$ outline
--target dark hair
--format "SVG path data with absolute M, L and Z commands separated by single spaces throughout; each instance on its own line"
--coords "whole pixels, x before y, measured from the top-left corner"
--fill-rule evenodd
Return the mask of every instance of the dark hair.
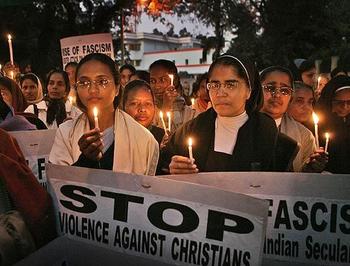
M 264 69 L 260 72 L 260 81 L 262 82 L 266 79 L 267 75 L 273 72 L 281 72 L 285 74 L 289 77 L 292 88 L 294 87 L 294 78 L 292 73 L 288 68 L 281 66 L 271 66 Z
M 134 80 L 126 84 L 123 93 L 123 97 L 122 106 L 124 111 L 125 109 L 125 105 L 128 99 L 130 92 L 135 91 L 143 87 L 144 87 L 148 88 L 146 90 L 150 92 L 152 97 L 153 103 L 155 102 L 154 94 L 150 86 L 146 81 L 142 80 Z
M 116 65 L 112 58 L 104 54 L 98 53 L 93 53 L 87 55 L 79 62 L 76 71 L 75 78 L 77 81 L 78 74 L 81 67 L 86 63 L 90 61 L 97 61 L 107 66 L 111 72 L 114 80 L 115 85 L 118 86 L 119 84 L 119 73 Z M 76 101 L 77 105 L 81 110 L 85 111 L 87 110 L 85 106 L 82 103 L 80 99 L 78 94 L 77 93 Z M 120 100 L 120 96 L 121 92 L 119 90 L 119 94 L 115 97 L 114 102 L 114 108 L 117 108 Z
M 70 61 L 72 62 L 67 63 L 64 68 L 65 72 L 67 68 L 70 67 L 77 67 L 78 65 L 78 63 L 74 61 Z
M 179 77 L 177 68 L 174 62 L 170 61 L 171 60 L 160 59 L 155 61 L 150 65 L 149 70 L 150 72 L 153 68 L 157 68 L 159 67 L 164 68 L 167 70 L 168 74 L 173 74 L 174 76 L 174 85 L 175 87 L 180 93 L 182 96 L 182 89 L 180 81 L 180 77 Z
M 247 100 L 245 108 L 248 114 L 257 111 L 262 107 L 263 103 L 263 94 L 258 72 L 253 62 L 246 58 L 239 58 L 230 54 L 224 54 L 214 61 L 210 66 L 208 73 L 208 79 L 209 79 L 214 68 L 219 65 L 230 66 L 236 70 L 239 77 L 245 80 L 246 84 L 250 88 L 251 92 L 250 98 Z
M 39 83 L 38 78 L 35 74 L 31 73 L 27 73 L 23 75 L 20 78 L 20 85 L 22 86 L 24 81 L 28 79 L 32 81 L 38 86 L 39 86 Z
M 208 78 L 208 72 L 206 72 L 198 76 L 196 80 L 193 84 L 192 92 L 192 96 L 193 96 L 199 91 L 201 82 L 204 80 L 206 81 Z
M 5 77 L 0 77 L 0 85 L 4 87 L 8 90 L 9 90 L 12 96 L 12 106 L 15 112 L 23 112 L 26 108 L 28 105 L 25 99 L 21 90 L 17 84 L 16 82 L 9 78 Z
M 70 90 L 70 84 L 69 80 L 68 75 L 65 71 L 56 69 L 52 69 L 47 75 L 46 80 L 46 84 L 45 88 L 47 92 L 48 89 L 47 88 L 51 77 L 52 75 L 57 73 L 61 75 L 63 77 L 66 88 L 67 96 Z
M 136 71 L 133 75 L 138 77 L 138 79 L 146 81 L 148 83 L 150 83 L 150 73 L 148 71 L 142 70 L 136 70 Z
M 298 69 L 299 69 L 300 74 L 301 74 L 314 68 L 315 68 L 315 63 L 313 61 L 309 60 L 304 60 L 306 61 L 303 61 L 300 65 Z
M 129 71 L 133 74 L 135 74 L 136 70 L 134 66 L 130 64 L 125 64 L 121 66 L 119 70 L 119 74 L 120 73 L 124 70 L 126 69 L 131 70 Z

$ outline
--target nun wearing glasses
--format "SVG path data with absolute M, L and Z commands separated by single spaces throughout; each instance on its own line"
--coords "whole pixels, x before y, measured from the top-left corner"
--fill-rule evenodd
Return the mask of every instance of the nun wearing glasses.
M 263 94 L 258 74 L 254 64 L 226 53 L 211 64 L 208 74 L 207 87 L 213 107 L 187 123 L 173 134 L 165 148 L 161 152 L 161 158 L 158 168 L 159 173 L 184 174 L 190 174 L 200 172 L 231 171 L 287 171 L 290 167 L 298 148 L 295 141 L 279 132 L 273 119 L 267 115 L 259 112 L 263 102 Z M 193 141 L 193 159 L 189 158 L 188 141 L 189 136 Z
M 298 172 L 319 172 L 323 171 L 326 165 L 328 158 L 323 148 L 316 148 L 315 139 L 311 131 L 288 115 L 287 110 L 290 102 L 293 96 L 293 77 L 289 69 L 279 66 L 274 66 L 264 69 L 260 74 L 260 79 L 262 84 L 264 95 L 264 103 L 261 111 L 267 114 L 273 118 L 280 132 L 297 141 L 300 149 L 293 162 L 293 171 Z
M 96 53 L 88 55 L 81 60 L 77 67 L 76 74 L 77 105 L 83 112 L 80 116 L 73 120 L 67 121 L 61 125 L 57 131 L 53 147 L 50 154 L 49 161 L 52 163 L 62 165 L 71 165 L 90 168 L 95 168 L 111 170 L 118 172 L 132 173 L 146 175 L 154 175 L 158 161 L 159 151 L 158 144 L 150 132 L 136 121 L 130 116 L 117 108 L 119 95 L 118 74 L 114 61 L 106 55 Z M 96 121 L 93 111 L 93 107 L 98 109 L 98 118 Z

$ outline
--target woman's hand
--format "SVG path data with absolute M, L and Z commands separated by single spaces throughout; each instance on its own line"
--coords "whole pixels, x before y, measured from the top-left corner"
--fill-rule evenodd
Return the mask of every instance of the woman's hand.
M 198 169 L 196 165 L 195 166 L 194 161 L 187 157 L 175 155 L 176 156 L 173 156 L 170 164 L 169 165 L 170 174 L 191 174 L 198 173 Z
M 308 162 L 304 167 L 303 171 L 306 172 L 314 172 L 319 173 L 323 171 L 328 161 L 328 152 L 327 154 L 321 146 L 320 148 L 316 150 L 313 154 L 310 155 Z
M 87 132 L 79 139 L 78 143 L 80 150 L 85 157 L 91 160 L 95 161 L 99 161 L 102 157 L 103 144 L 101 139 L 102 135 L 102 134 L 98 128 L 93 129 Z
M 163 109 L 167 109 L 171 110 L 174 102 L 175 100 L 179 95 L 175 87 L 170 85 L 171 86 L 167 87 L 163 96 Z

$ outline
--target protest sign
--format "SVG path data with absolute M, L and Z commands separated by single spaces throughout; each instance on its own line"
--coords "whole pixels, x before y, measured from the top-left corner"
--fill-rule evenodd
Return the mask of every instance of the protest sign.
M 45 169 L 45 165 L 48 161 L 49 156 L 54 140 L 56 131 L 54 128 L 49 130 L 22 131 L 8 132 L 14 137 L 15 137 L 28 164 L 29 167 L 41 185 L 46 188 L 47 186 L 47 181 Z
M 59 231 L 71 238 L 132 255 L 155 260 L 174 265 L 260 265 L 262 248 L 268 205 L 267 201 L 227 191 L 154 177 L 119 173 L 109 171 L 65 166 L 47 165 L 47 174 L 57 209 Z
M 263 251 L 263 265 L 350 265 L 350 180 L 349 175 L 294 173 L 269 173 L 263 172 L 237 173 L 206 173 L 194 175 L 186 175 L 166 176 L 165 178 L 174 179 L 214 187 L 245 194 L 269 200 L 270 205 L 269 209 L 267 231 Z
M 101 53 L 105 54 L 114 59 L 114 52 L 111 33 L 98 33 L 100 34 L 83 35 L 79 36 L 75 36 L 64 38 L 60 40 L 61 49 L 61 53 L 63 66 L 70 62 L 79 62 L 82 58 L 88 54 L 93 53 Z

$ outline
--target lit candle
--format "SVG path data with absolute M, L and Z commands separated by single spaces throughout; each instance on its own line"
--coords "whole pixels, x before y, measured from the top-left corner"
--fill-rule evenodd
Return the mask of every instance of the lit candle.
M 189 157 L 192 162 L 193 162 L 194 158 L 193 158 L 192 143 L 192 138 L 189 138 L 188 141 L 188 145 Z
M 314 123 L 315 136 L 316 146 L 317 150 L 319 148 L 319 144 L 318 131 L 318 125 L 319 119 L 317 115 L 315 115 L 317 114 L 313 112 L 312 115 Z
M 98 114 L 98 110 L 97 107 L 95 107 L 93 108 L 93 112 L 94 118 L 95 128 L 99 128 Z
M 174 85 L 173 80 L 174 82 L 174 75 L 172 74 L 168 74 L 169 77 L 171 81 L 170 84 L 172 87 Z
M 70 104 L 73 104 L 73 97 L 72 96 L 68 96 L 68 101 L 69 99 Z
M 10 59 L 11 65 L 14 66 L 13 52 L 12 43 L 12 37 L 9 33 L 8 35 L 8 43 L 9 47 Z
M 327 131 L 325 134 L 326 140 L 325 149 L 325 153 L 327 153 L 329 143 L 330 135 Z
M 321 81 L 321 77 L 320 75 L 317 79 L 316 91 L 317 90 L 319 89 L 320 79 Z
M 168 129 L 170 133 L 171 131 L 171 113 L 169 112 L 165 113 L 167 114 L 168 122 Z
M 10 78 L 13 79 L 14 79 L 14 72 L 12 71 L 10 71 Z
M 194 98 L 191 98 L 191 108 L 194 109 L 196 108 L 194 108 L 195 100 Z
M 163 113 L 161 110 L 160 113 L 159 113 L 162 124 L 165 131 L 165 134 L 167 134 L 167 130 L 163 115 Z

